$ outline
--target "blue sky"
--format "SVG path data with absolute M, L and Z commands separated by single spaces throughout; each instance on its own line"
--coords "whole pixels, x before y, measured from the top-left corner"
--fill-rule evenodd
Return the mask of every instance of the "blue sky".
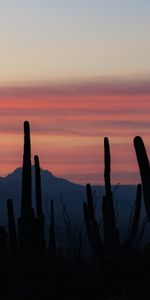
M 66 0 L 52 1 L 40 1 L 30 0 L 24 1 L 6 0 L 1 2 L 0 17 L 1 39 L 1 67 L 0 74 L 1 82 L 20 81 L 32 81 L 59 80 L 87 78 L 95 78 L 103 76 L 150 76 L 150 62 L 149 58 L 150 46 L 150 37 L 149 33 L 150 23 L 150 1 L 122 1 L 118 0 L 102 1 L 83 1 L 79 0 L 73 1 Z

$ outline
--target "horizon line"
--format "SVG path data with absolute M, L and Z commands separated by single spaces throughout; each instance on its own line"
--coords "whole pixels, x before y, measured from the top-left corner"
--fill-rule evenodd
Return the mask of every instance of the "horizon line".
M 58 176 L 60 175 L 55 175 L 54 173 L 47 169 L 42 169 L 44 168 L 40 167 L 40 170 L 44 172 L 48 172 L 50 174 L 55 178 L 65 180 L 63 181 L 67 181 L 73 184 L 81 186 L 87 186 L 85 185 L 89 183 L 92 186 L 96 186 L 103 187 L 105 186 L 105 183 L 99 183 L 101 184 L 95 183 L 90 183 L 91 182 L 83 183 L 79 183 L 71 180 L 64 177 L 63 176 L 63 173 L 62 175 Z M 113 187 L 126 186 L 136 186 L 140 183 L 142 182 L 138 182 L 137 184 L 135 183 L 120 183 L 114 184 L 116 183 L 111 183 L 112 188 Z M 7 174 L 2 176 L 3 175 L 0 175 L 0 179 L 2 178 L 4 179 L 9 176 L 10 176 L 17 171 L 22 169 L 22 166 L 18 167 L 17 167 L 11 171 Z M 33 163 L 31 166 L 31 169 L 35 167 L 35 166 Z M 77 173 L 76 175 L 78 175 Z M 61 178 L 60 176 L 61 176 L 62 176 Z

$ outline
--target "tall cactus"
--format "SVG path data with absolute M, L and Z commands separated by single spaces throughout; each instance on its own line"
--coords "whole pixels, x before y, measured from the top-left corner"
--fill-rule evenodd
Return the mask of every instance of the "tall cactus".
M 134 139 L 134 145 L 136 153 L 138 163 L 141 177 L 142 185 L 143 188 L 144 202 L 149 222 L 150 222 L 150 167 L 148 158 L 147 153 L 145 148 L 144 143 L 141 137 L 140 136 L 136 136 Z
M 111 163 L 110 148 L 109 141 L 107 137 L 105 137 L 104 140 L 104 160 L 105 164 L 104 169 L 104 177 L 105 185 L 106 197 L 112 196 L 111 187 L 111 180 L 110 176 L 111 172 Z
M 15 251 L 16 250 L 18 245 L 17 238 L 16 228 L 15 221 L 13 205 L 12 199 L 8 199 L 7 202 L 7 208 L 8 222 L 8 226 L 9 240 L 9 244 L 12 251 Z
M 119 240 L 119 234 L 116 228 L 115 219 L 114 207 L 112 194 L 111 187 L 111 180 L 110 176 L 111 172 L 111 161 L 110 150 L 109 141 L 107 137 L 105 137 L 104 140 L 104 158 L 105 164 L 104 171 L 105 191 L 105 196 L 103 196 L 103 202 L 102 206 L 103 216 L 104 236 L 104 243 L 106 252 L 110 254 L 114 253 L 119 245 L 118 246 Z
M 45 246 L 44 227 L 44 217 L 42 205 L 42 199 L 41 182 L 41 176 L 40 167 L 39 158 L 36 154 L 34 157 L 35 167 L 35 181 L 36 199 L 36 210 L 37 218 L 36 222 L 37 226 L 36 225 L 38 232 L 39 230 L 39 246 L 40 248 L 44 248 Z
M 31 203 L 31 153 L 30 134 L 30 128 L 29 123 L 30 122 L 26 121 L 24 123 L 24 151 L 23 160 L 22 179 L 22 191 L 21 198 L 22 196 L 21 203 L 21 217 L 25 217 L 30 215 L 31 207 L 32 206 Z
M 22 183 L 21 204 L 21 216 L 18 221 L 19 229 L 19 235 L 20 245 L 22 249 L 28 249 L 30 250 L 33 246 L 34 248 L 34 220 L 33 222 L 34 216 L 32 207 L 31 194 L 32 187 L 31 184 L 31 154 L 30 133 L 30 129 L 29 122 L 25 120 L 24 125 L 24 150 L 23 157 L 22 178 Z

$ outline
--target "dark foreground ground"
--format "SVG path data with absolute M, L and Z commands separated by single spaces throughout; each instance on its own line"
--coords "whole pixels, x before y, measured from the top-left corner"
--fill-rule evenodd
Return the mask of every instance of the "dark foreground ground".
M 56 299 L 68 300 L 81 299 L 93 300 L 102 299 L 143 299 L 145 300 L 150 299 L 150 252 L 149 250 L 139 254 L 134 252 L 127 257 L 127 256 L 122 257 L 118 262 L 113 263 L 107 259 L 100 261 L 91 257 L 88 261 L 76 262 L 68 262 L 49 259 L 48 257 L 40 257 L 31 256 L 27 258 L 23 255 L 12 256 L 1 258 L 0 265 L 0 299 L 15 300 L 20 300 L 37 299 L 41 300 Z

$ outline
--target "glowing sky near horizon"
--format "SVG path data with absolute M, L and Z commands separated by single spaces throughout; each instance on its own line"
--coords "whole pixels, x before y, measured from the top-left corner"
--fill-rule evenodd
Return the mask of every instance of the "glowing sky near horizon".
M 57 176 L 63 177 L 79 183 L 84 183 L 88 181 L 92 183 L 103 183 L 103 171 L 104 167 L 103 162 L 104 155 L 103 150 L 103 139 L 106 135 L 110 138 L 112 161 L 112 181 L 114 184 L 121 183 L 135 183 L 140 181 L 133 143 L 133 137 L 140 134 L 143 138 L 149 154 L 150 100 L 150 87 L 149 82 L 142 81 L 132 82 L 114 82 L 100 82 L 88 84 L 74 85 L 68 84 L 55 86 L 6 87 L 0 88 L 0 145 L 0 158 L 1 174 L 5 174 L 22 164 L 23 134 L 23 120 L 29 120 L 31 127 L 32 149 L 32 156 L 37 153 L 40 157 L 42 168 L 49 170 Z
M 150 37 L 149 33 L 150 23 L 150 0 L 129 0 L 125 1 L 115 0 L 110 1 L 88 0 L 84 1 L 78 0 L 37 0 L 6 0 L 1 2 L 0 9 L 0 36 L 1 40 L 0 57 L 0 176 L 4 176 L 22 164 L 23 128 L 23 120 L 28 120 L 31 126 L 32 140 L 32 154 L 39 154 L 42 167 L 49 170 L 57 176 L 61 176 L 76 182 L 83 183 L 89 182 L 96 183 L 103 183 L 103 139 L 105 135 L 110 138 L 112 158 L 112 179 L 114 184 L 121 183 L 136 183 L 140 180 L 133 145 L 133 137 L 140 134 L 144 140 L 149 154 L 150 142 L 149 138 L 150 118 Z

